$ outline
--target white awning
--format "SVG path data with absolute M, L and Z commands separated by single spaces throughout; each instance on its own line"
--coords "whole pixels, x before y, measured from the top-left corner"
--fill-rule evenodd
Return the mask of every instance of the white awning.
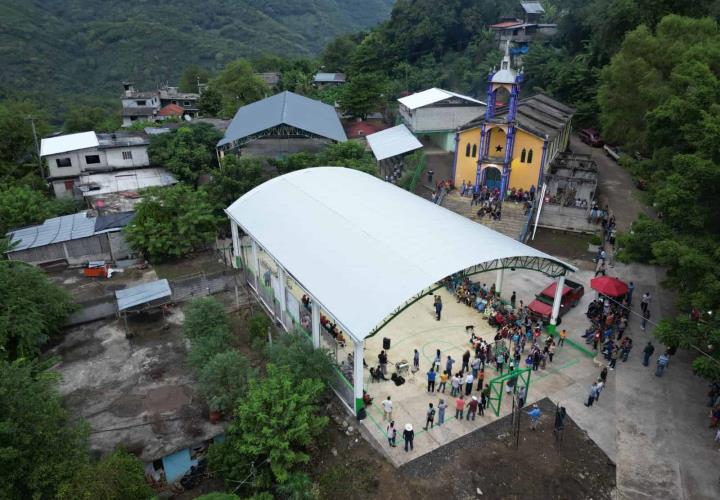
M 368 174 L 347 168 L 319 167 L 296 171 L 270 180 L 248 192 L 226 209 L 227 214 L 310 293 L 354 340 L 362 341 L 397 308 L 433 284 L 452 274 L 485 262 L 519 256 L 535 257 L 573 271 L 575 267 Z
M 422 144 L 407 128 L 403 123 L 394 127 L 371 134 L 366 137 L 375 157 L 378 161 L 422 148 Z

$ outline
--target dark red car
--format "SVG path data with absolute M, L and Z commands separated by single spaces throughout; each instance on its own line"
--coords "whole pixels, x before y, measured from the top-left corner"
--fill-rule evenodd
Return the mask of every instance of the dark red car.
M 604 142 L 599 133 L 596 129 L 592 128 L 586 128 L 588 129 L 583 129 L 579 132 L 579 136 L 582 141 L 587 144 L 593 147 L 604 147 Z

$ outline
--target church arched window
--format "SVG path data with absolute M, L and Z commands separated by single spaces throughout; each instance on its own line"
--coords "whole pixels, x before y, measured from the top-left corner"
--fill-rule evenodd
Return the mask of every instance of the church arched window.
M 520 158 L 520 162 L 524 163 L 526 159 L 526 150 L 524 147 L 521 152 Z
M 527 159 L 527 163 L 532 163 L 533 161 L 533 151 L 531 148 L 528 152 Z
M 475 143 L 472 147 L 472 157 L 476 157 L 477 153 L 477 146 Z
M 466 153 L 465 151 L 466 157 L 469 157 L 471 152 L 471 147 L 470 143 L 467 143 L 466 148 Z

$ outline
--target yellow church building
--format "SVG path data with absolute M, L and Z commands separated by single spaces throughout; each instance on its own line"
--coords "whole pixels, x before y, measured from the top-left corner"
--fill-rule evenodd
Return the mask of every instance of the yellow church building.
M 571 130 L 571 120 L 574 113 L 573 109 L 543 94 L 539 94 L 519 100 L 519 86 L 523 79 L 523 74 L 512 69 L 508 46 L 499 71 L 491 73 L 488 79 L 488 96 L 485 116 L 460 127 L 455 138 L 456 143 L 453 172 L 455 186 L 459 186 L 464 182 L 478 189 L 481 185 L 493 189 L 498 188 L 503 199 L 508 190 L 515 188 L 524 190 L 537 189 L 542 185 L 544 175 L 557 154 L 567 149 Z M 506 100 L 500 106 L 500 98 Z

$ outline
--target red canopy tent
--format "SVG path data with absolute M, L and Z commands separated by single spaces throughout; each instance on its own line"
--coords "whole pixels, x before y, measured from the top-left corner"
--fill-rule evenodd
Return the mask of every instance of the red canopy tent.
M 625 295 L 629 289 L 627 284 L 621 280 L 615 277 L 601 276 L 591 280 L 591 288 L 602 294 L 612 297 L 619 297 Z

